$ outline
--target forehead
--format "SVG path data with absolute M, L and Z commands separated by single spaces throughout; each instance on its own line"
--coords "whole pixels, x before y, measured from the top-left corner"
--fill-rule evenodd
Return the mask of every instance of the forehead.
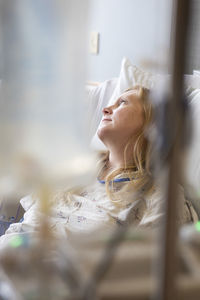
M 135 101 L 140 100 L 136 90 L 130 90 L 132 91 L 123 92 L 125 93 L 121 94 L 120 98 L 126 98 L 130 100 Z

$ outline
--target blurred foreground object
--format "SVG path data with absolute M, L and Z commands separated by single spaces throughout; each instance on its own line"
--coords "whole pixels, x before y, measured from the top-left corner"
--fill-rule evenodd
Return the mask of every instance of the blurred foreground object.
M 73 0 L 49 1 L 28 0 L 16 1 L 9 0 L 0 2 L 0 24 L 1 28 L 0 41 L 0 58 L 3 63 L 1 73 L 0 100 L 0 199 L 1 207 L 13 207 L 7 215 L 1 208 L 0 213 L 2 217 L 2 235 L 12 221 L 20 221 L 16 216 L 18 208 L 15 203 L 23 196 L 47 187 L 52 190 L 62 187 L 66 188 L 87 183 L 95 170 L 93 154 L 89 150 L 87 123 L 87 107 L 85 99 L 85 83 L 87 38 L 86 40 L 87 26 L 88 1 Z M 42 203 L 45 198 L 41 198 Z
M 53 1 L 23 0 L 14 2 L 9 0 L 0 2 L 1 42 L 1 59 L 3 63 L 1 83 L 0 114 L 0 178 L 9 175 L 14 177 L 16 181 L 23 182 L 26 187 L 44 180 L 56 185 L 62 180 L 70 186 L 75 178 L 76 182 L 85 177 L 93 167 L 93 159 L 88 146 L 86 122 L 86 102 L 84 102 L 85 62 L 87 18 L 88 1 Z
M 30 239 L 28 234 L 12 236 L 1 254 L 0 260 L 7 277 L 13 284 L 9 286 L 12 291 L 17 291 L 16 297 L 7 299 L 17 300 L 26 299 L 39 300 L 52 299 L 62 300 L 71 299 L 82 300 L 84 289 L 88 282 L 94 278 L 95 271 L 105 252 L 106 246 L 112 238 L 113 231 L 99 231 L 94 234 L 77 234 L 70 236 L 68 240 L 62 239 L 55 239 L 43 244 L 40 243 L 36 236 Z M 97 288 L 95 295 L 93 299 L 125 300 L 132 299 L 139 300 L 150 299 L 155 293 L 157 283 L 152 272 L 152 264 L 157 259 L 158 245 L 156 241 L 156 233 L 149 230 L 135 230 L 132 226 L 125 235 L 110 264 Z M 177 289 L 177 300 L 185 300 L 189 298 L 195 300 L 199 299 L 200 287 L 199 271 L 200 265 L 199 249 L 200 243 L 199 223 L 195 225 L 188 225 L 183 227 L 180 231 L 180 235 L 178 267 L 178 275 L 175 282 Z

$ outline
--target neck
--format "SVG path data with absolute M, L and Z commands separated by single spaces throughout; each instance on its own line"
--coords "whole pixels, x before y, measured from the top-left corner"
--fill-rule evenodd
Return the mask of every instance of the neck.
M 124 148 L 120 150 L 115 148 L 109 148 L 109 155 L 108 160 L 104 169 L 102 170 L 99 178 L 103 181 L 106 177 L 112 170 L 117 169 L 124 168 L 129 166 L 129 167 L 134 165 L 132 156 L 131 147 L 129 147 L 126 152 L 126 161 L 127 163 L 125 167 L 124 156 Z
M 123 168 L 132 166 L 134 165 L 133 156 L 133 144 L 129 144 L 127 147 L 123 146 L 113 147 L 109 147 L 109 153 L 108 164 L 108 168 L 113 169 Z

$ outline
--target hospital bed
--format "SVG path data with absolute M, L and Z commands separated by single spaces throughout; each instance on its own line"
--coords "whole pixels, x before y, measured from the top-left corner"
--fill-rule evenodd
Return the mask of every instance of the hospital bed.
M 105 254 L 106 242 L 112 240 L 112 233 L 99 233 L 96 238 L 89 236 L 79 236 L 71 237 L 70 242 L 74 255 L 82 268 L 78 268 L 76 277 L 83 276 L 82 269 L 86 280 L 85 295 L 95 285 L 97 295 L 101 299 L 125 300 L 132 299 L 146 299 L 155 294 L 158 283 L 156 279 L 156 266 L 158 262 L 159 242 L 157 234 L 150 231 L 137 231 L 132 227 L 120 237 L 120 245 L 114 257 L 111 265 L 101 276 L 96 278 L 96 283 L 90 280 L 94 277 Z M 163 80 L 163 76 L 153 74 L 146 72 L 135 66 L 125 57 L 122 61 L 120 73 L 118 78 L 109 79 L 101 83 L 88 83 L 86 88 L 88 96 L 87 100 L 90 108 L 92 119 L 92 133 L 93 137 L 91 146 L 97 150 L 103 149 L 95 134 L 101 117 L 102 108 L 110 103 L 124 90 L 135 84 L 139 84 L 149 87 L 153 87 L 159 80 Z M 198 242 L 200 238 L 198 225 L 184 226 L 180 232 L 180 237 L 179 254 L 180 252 L 179 273 L 176 280 L 178 294 L 177 299 L 183 300 L 189 297 L 192 299 L 198 299 L 200 291 L 199 271 L 200 265 L 200 260 L 198 252 L 200 246 Z M 187 195 L 193 203 L 199 216 L 199 205 L 200 201 L 196 192 L 198 185 L 199 168 L 197 167 L 199 158 L 198 142 L 197 138 L 199 130 L 194 132 L 193 141 L 190 141 L 192 147 L 188 150 L 189 156 L 186 166 L 188 176 L 189 184 L 185 187 Z M 192 115 L 193 129 L 199 126 L 198 114 L 198 110 L 200 106 L 200 77 L 194 74 L 192 75 L 185 75 L 185 84 L 189 102 L 192 110 Z M 17 276 L 20 278 L 20 265 L 26 265 L 28 244 L 27 248 L 15 247 L 9 252 L 5 253 L 1 260 L 8 274 L 12 273 L 14 283 Z M 43 249 L 41 253 L 31 258 L 30 265 L 37 263 L 33 259 L 39 260 L 42 266 L 43 262 Z M 60 278 L 57 283 L 62 286 L 63 275 L 57 264 L 52 266 Z M 6 262 L 12 260 L 18 254 L 20 264 L 14 263 L 12 267 Z M 10 214 L 16 217 L 16 210 L 18 206 L 15 206 Z M 20 292 L 25 293 L 24 288 L 20 287 Z M 65 297 L 55 293 L 54 297 Z M 190 177 L 194 173 L 197 180 L 194 183 L 194 176 Z M 196 161 L 192 160 L 195 152 Z M 168 81 L 168 76 L 165 76 L 164 80 Z M 86 296 L 85 300 L 93 297 Z M 153 261 L 155 265 L 152 270 Z M 63 293 L 67 291 L 63 288 Z M 74 261 L 75 266 L 78 263 Z M 15 222 L 14 218 L 11 222 Z M 191 188 L 187 190 L 188 186 Z

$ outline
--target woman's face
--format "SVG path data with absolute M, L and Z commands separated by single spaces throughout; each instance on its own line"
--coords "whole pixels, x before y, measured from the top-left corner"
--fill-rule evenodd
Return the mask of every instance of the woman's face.
M 98 130 L 98 134 L 99 138 L 103 141 L 105 145 L 109 145 L 110 142 L 117 143 L 123 145 L 128 142 L 131 138 L 135 136 L 142 127 L 144 122 L 143 108 L 142 107 L 141 101 L 134 90 L 132 90 L 124 93 L 120 96 L 114 104 L 110 106 L 103 109 L 103 117 Z

